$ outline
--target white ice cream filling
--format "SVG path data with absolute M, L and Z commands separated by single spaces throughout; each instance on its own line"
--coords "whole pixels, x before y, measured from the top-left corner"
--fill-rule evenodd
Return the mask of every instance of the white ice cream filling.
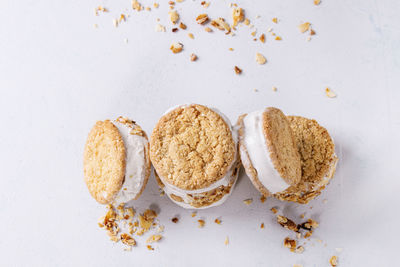
M 257 172 L 257 178 L 267 190 L 273 194 L 286 190 L 290 185 L 283 179 L 275 168 L 270 157 L 271 152 L 269 150 L 267 146 L 265 136 L 263 132 L 263 116 L 264 110 L 248 113 L 243 120 L 243 128 L 244 132 L 242 138 L 243 143 L 247 151 L 250 162 L 253 167 Z M 247 158 L 244 154 L 241 159 L 245 159 Z
M 126 154 L 126 160 L 125 177 L 124 182 L 121 189 L 114 200 L 118 203 L 125 203 L 135 198 L 142 188 L 146 175 L 146 168 L 147 168 L 145 160 L 146 158 L 146 148 L 148 141 L 145 137 L 133 134 L 131 132 L 133 128 L 129 125 L 114 120 L 114 124 L 118 129 L 122 137 L 124 143 Z
M 231 193 L 237 178 L 238 174 L 238 170 L 234 174 L 237 161 L 237 153 L 236 149 L 238 140 L 238 136 L 237 129 L 233 128 L 229 119 L 223 114 L 218 110 L 214 108 L 209 108 L 218 114 L 225 122 L 231 130 L 232 136 L 235 146 L 235 153 L 233 162 L 231 163 L 225 176 L 221 178 L 217 181 L 209 186 L 208 187 L 196 190 L 185 190 L 177 187 L 168 183 L 165 178 L 158 173 L 160 179 L 164 185 L 164 190 L 170 199 L 178 205 L 185 208 L 190 209 L 202 209 L 217 206 L 223 203 Z M 203 193 L 208 192 L 221 186 L 229 187 L 230 183 L 232 185 L 229 194 L 224 195 L 221 199 L 207 206 L 202 207 L 198 208 L 194 207 L 190 204 L 192 200 L 188 194 L 195 196 Z M 178 108 L 183 107 L 190 106 L 190 104 L 184 104 L 175 106 L 167 110 L 164 115 Z M 173 194 L 182 198 L 183 202 L 176 201 L 169 195 Z

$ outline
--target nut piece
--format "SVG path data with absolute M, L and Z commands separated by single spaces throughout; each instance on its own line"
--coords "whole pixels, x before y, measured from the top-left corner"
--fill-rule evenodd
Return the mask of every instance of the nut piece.
M 172 23 L 175 24 L 179 21 L 179 15 L 176 10 L 175 10 L 168 12 L 169 17 Z
M 243 200 L 244 204 L 249 205 L 252 203 L 253 199 L 245 199 L 247 200 Z
M 288 237 L 287 236 L 284 240 L 284 247 L 291 249 L 289 250 L 293 252 L 294 252 L 296 248 L 297 244 L 296 240 L 292 239 Z
M 162 239 L 162 235 L 151 235 L 146 241 L 146 243 L 150 243 L 157 242 Z
M 284 216 L 278 215 L 277 218 L 277 222 L 283 227 L 287 229 L 292 231 L 297 232 L 299 231 L 298 226 L 291 220 Z
M 244 21 L 245 16 L 244 14 L 244 10 L 241 8 L 234 8 L 232 12 L 233 22 L 233 26 L 237 26 L 239 22 L 240 22 Z
M 325 91 L 326 95 L 330 98 L 335 98 L 336 96 L 336 95 L 330 88 L 326 88 Z
M 205 221 L 203 220 L 198 220 L 198 226 L 199 228 L 203 228 L 205 224 Z
M 261 65 L 265 64 L 267 60 L 266 59 L 262 54 L 258 53 L 256 55 L 256 62 Z
M 305 22 L 305 23 L 300 24 L 298 27 L 301 33 L 303 33 L 309 30 L 311 24 L 309 22 Z
M 228 31 L 225 33 L 228 34 L 231 32 L 231 28 L 227 22 L 226 23 L 224 18 L 219 18 L 215 20 L 213 20 L 211 21 L 211 25 L 219 29 L 220 30 L 224 30 Z
M 197 16 L 196 20 L 198 24 L 204 25 L 209 19 L 207 14 L 201 14 Z
M 237 66 L 235 66 L 234 69 L 236 74 L 238 74 L 238 75 L 242 73 L 242 69 L 241 69 Z
M 179 43 L 175 43 L 171 45 L 170 49 L 173 53 L 177 54 L 175 53 L 180 53 L 183 49 L 183 44 Z
M 336 256 L 332 256 L 329 261 L 329 263 L 330 263 L 332 267 L 336 267 L 338 264 L 338 257 Z
M 192 52 L 190 59 L 192 61 L 196 61 L 197 60 L 197 56 L 193 53 Z

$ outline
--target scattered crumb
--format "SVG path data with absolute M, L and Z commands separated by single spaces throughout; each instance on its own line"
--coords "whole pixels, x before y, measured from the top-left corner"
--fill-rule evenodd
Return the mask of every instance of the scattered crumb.
M 261 39 L 259 40 L 263 43 L 265 43 L 265 34 L 262 34 L 259 39 Z
M 264 203 L 266 201 L 266 197 L 263 195 L 261 195 L 260 199 L 261 203 Z
M 162 239 L 162 235 L 151 235 L 146 241 L 146 243 L 150 243 L 157 242 Z
M 254 31 L 250 33 L 252 34 L 250 35 L 255 36 L 256 35 L 256 31 Z
M 236 74 L 238 74 L 238 75 L 242 73 L 242 69 L 241 69 L 237 66 L 235 66 L 234 69 Z
M 332 267 L 334 267 L 338 265 L 338 257 L 336 256 L 332 256 L 329 261 L 329 263 L 330 263 Z
M 205 221 L 200 219 L 199 221 L 198 219 L 198 226 L 199 228 L 203 228 L 205 224 Z
M 275 16 L 272 20 L 273 23 L 277 24 L 278 22 L 278 20 Z
M 253 199 L 245 199 L 247 200 L 243 200 L 243 203 L 247 205 L 250 205 L 253 201 Z
M 190 57 L 191 62 L 192 61 L 196 61 L 198 58 L 193 52 Z
M 170 220 L 174 223 L 176 223 L 180 220 L 176 217 L 175 217 Z
M 325 90 L 326 96 L 328 96 L 330 98 L 335 98 L 337 96 L 330 88 L 326 88 Z
M 253 89 L 254 92 L 258 92 L 258 89 Z
M 141 4 L 136 0 L 132 0 L 132 8 L 137 11 L 141 11 L 143 8 Z
M 287 236 L 284 240 L 284 247 L 289 248 L 290 250 L 290 251 L 294 252 L 297 246 L 297 241 L 288 237 Z
M 245 18 L 244 11 L 242 8 L 235 8 L 232 10 L 233 26 L 237 26 L 239 22 L 245 21 L 244 20 L 244 16 Z
M 303 265 L 299 264 L 294 264 L 293 267 L 303 267 Z
M 302 213 L 299 217 L 303 219 L 305 216 L 304 212 L 303 215 Z
M 258 53 L 256 55 L 256 62 L 261 65 L 265 64 L 267 60 L 266 59 L 262 54 Z
M 168 12 L 169 18 L 172 23 L 175 24 L 179 21 L 179 15 L 176 10 L 175 10 Z
M 192 39 L 194 39 L 194 35 L 192 33 L 188 33 L 188 37 Z
M 264 223 L 261 223 L 260 228 L 263 229 L 264 229 L 265 226 Z
M 155 249 L 150 245 L 145 246 L 148 248 L 146 249 L 153 251 Z
M 272 28 L 269 28 L 268 27 L 267 32 L 272 32 Z
M 335 250 L 339 253 L 341 253 L 343 250 L 343 248 L 335 248 Z
M 301 33 L 303 33 L 309 30 L 311 24 L 309 22 L 305 22 L 305 23 L 300 24 L 298 27 Z
M 304 247 L 302 246 L 298 246 L 295 250 L 295 251 L 293 252 L 298 253 L 300 254 L 304 252 Z
M 272 89 L 275 93 L 277 91 L 277 87 L 273 86 Z
M 98 24 L 94 24 L 94 26 L 93 24 L 94 28 L 98 28 Z
M 325 204 L 329 201 L 327 199 L 323 199 L 322 203 L 323 201 L 323 204 Z
M 183 44 L 179 43 L 175 43 L 171 45 L 170 49 L 173 53 L 177 54 L 175 53 L 180 53 L 183 49 Z
M 277 222 L 283 227 L 287 229 L 292 231 L 297 232 L 299 231 L 299 227 L 293 221 L 286 217 L 285 216 L 277 215 Z
M 321 2 L 321 0 L 314 0 L 314 5 L 319 5 Z
M 227 236 L 224 242 L 225 245 L 228 245 L 229 244 L 229 240 L 228 236 Z
M 205 29 L 206 32 L 212 32 L 213 30 L 211 28 L 207 27 Z
M 234 49 L 233 48 L 229 48 L 229 51 L 234 51 Z
M 224 18 L 219 18 L 211 21 L 211 25 L 216 28 L 223 31 L 226 30 L 226 34 L 229 34 L 231 32 L 231 28 L 227 22 L 226 22 Z
M 135 246 L 136 244 L 136 242 L 134 238 L 128 234 L 127 233 L 123 233 L 120 235 L 121 241 L 122 243 L 129 246 Z
M 250 24 L 250 20 L 246 18 L 244 21 L 244 24 L 248 26 Z
M 195 217 L 197 214 L 197 212 L 192 212 L 191 217 Z
M 114 27 L 118 27 L 118 20 L 117 19 L 113 19 L 113 23 Z
M 147 11 L 151 11 L 151 8 L 150 7 L 146 7 L 145 10 Z
M 204 8 L 208 8 L 210 4 L 210 2 L 208 2 L 202 1 L 201 4 Z
M 278 211 L 277 208 L 273 207 L 270 209 L 275 215 Z
M 188 27 L 184 24 L 185 23 L 180 22 L 179 27 L 184 30 Z
M 310 31 L 310 35 L 315 35 L 316 33 L 312 28 Z
M 126 38 L 125 37 L 124 41 L 127 45 L 128 42 L 128 39 Z
M 214 222 L 219 225 L 221 225 L 221 223 L 222 223 L 220 219 L 216 218 Z
M 159 6 L 159 4 L 158 3 L 154 3 L 153 6 L 154 8 L 158 8 Z
M 208 22 L 209 19 L 207 14 L 201 14 L 197 16 L 196 21 L 199 24 L 203 25 Z
M 174 32 L 174 33 L 178 31 L 178 28 L 172 28 L 172 32 Z
M 276 40 L 280 41 L 281 40 L 283 39 L 279 36 L 276 36 L 275 39 Z

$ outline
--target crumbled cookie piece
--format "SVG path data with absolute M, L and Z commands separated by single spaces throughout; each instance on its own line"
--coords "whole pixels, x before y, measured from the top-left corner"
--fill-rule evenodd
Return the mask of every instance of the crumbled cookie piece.
M 261 35 L 259 39 L 262 43 L 265 43 L 265 34 L 264 33 L 262 34 Z
M 148 248 L 146 249 L 153 251 L 155 249 L 150 245 L 145 246 Z
M 203 228 L 205 225 L 205 221 L 201 219 L 199 220 L 198 221 L 198 226 L 199 228 Z
M 303 23 L 298 26 L 298 27 L 301 33 L 303 33 L 309 30 L 310 29 L 310 25 L 312 25 L 308 22 Z
M 188 33 L 188 37 L 192 39 L 194 39 L 194 35 L 192 33 Z
M 141 11 L 143 8 L 141 4 L 136 0 L 132 0 L 132 8 L 137 11 Z
M 221 225 L 221 223 L 222 223 L 220 219 L 216 218 L 214 222 L 219 225 Z
M 187 27 L 184 23 L 180 22 L 179 27 L 184 30 L 188 28 Z
M 256 62 L 261 65 L 265 64 L 267 60 L 266 59 L 262 54 L 258 53 L 256 55 Z
M 234 51 L 234 49 L 233 48 L 229 48 L 229 51 Z
M 160 7 L 159 6 L 159 4 L 155 2 L 154 4 L 153 2 L 153 7 L 156 8 Z
M 289 248 L 291 252 L 294 252 L 297 246 L 297 241 L 288 237 L 287 236 L 284 240 L 284 247 Z
M 198 58 L 193 52 L 190 57 L 191 62 L 192 61 L 196 61 Z
M 244 12 L 245 11 L 241 8 L 233 8 L 232 12 L 233 24 L 234 27 L 238 25 L 239 22 L 243 22 L 245 17 Z
M 316 32 L 312 29 L 310 29 L 310 34 L 311 36 L 316 34 Z
M 225 245 L 228 245 L 229 244 L 229 240 L 228 236 L 227 236 L 224 242 Z
M 172 28 L 172 32 L 174 32 L 174 33 L 178 31 L 178 28 Z
M 279 41 L 283 39 L 279 36 L 277 36 L 276 35 L 275 40 Z
M 173 53 L 177 54 L 175 53 L 180 53 L 183 49 L 183 44 L 179 43 L 175 43 L 171 45 L 170 49 Z
M 293 221 L 288 218 L 284 216 L 278 215 L 277 218 L 277 222 L 283 227 L 287 229 L 292 231 L 297 232 L 299 231 L 298 226 Z
M 175 24 L 178 22 L 180 17 L 179 16 L 178 12 L 175 10 L 168 12 L 169 18 L 172 23 Z
M 118 20 L 117 19 L 113 19 L 113 23 L 114 27 L 118 27 Z
M 303 267 L 303 265 L 299 264 L 294 264 L 293 267 Z
M 319 5 L 321 2 L 321 0 L 314 0 L 314 5 Z
M 195 217 L 197 214 L 197 212 L 192 212 L 191 217 Z
M 264 229 L 265 226 L 264 223 L 261 223 L 260 228 L 263 229 Z
M 244 21 L 244 23 L 246 26 L 250 25 L 250 20 L 246 18 Z
M 272 90 L 276 92 L 277 90 L 278 89 L 274 86 L 273 85 Z
M 270 209 L 275 215 L 278 211 L 277 208 L 273 207 Z
M 329 263 L 330 263 L 332 267 L 336 267 L 338 264 L 338 257 L 336 256 L 332 256 L 329 261 Z
M 335 98 L 337 96 L 331 89 L 327 87 L 325 90 L 326 96 L 328 96 L 330 98 Z
M 196 21 L 199 24 L 203 25 L 208 22 L 209 19 L 207 14 L 201 14 L 197 16 Z
M 304 252 L 304 247 L 302 246 L 298 246 L 295 250 L 294 252 L 300 254 Z
M 162 239 L 162 235 L 151 235 L 146 241 L 146 243 L 150 243 L 157 242 Z
M 275 16 L 272 20 L 273 23 L 277 24 L 278 22 L 278 20 Z
M 247 205 L 250 205 L 253 201 L 253 199 L 246 199 L 242 201 L 244 202 L 243 203 Z
M 170 220 L 174 223 L 178 223 L 179 219 L 176 217 L 175 217 Z
M 210 2 L 202 1 L 201 4 L 204 8 L 208 8 L 210 4 Z
M 212 32 L 213 30 L 211 28 L 207 27 L 205 29 L 206 32 Z
M 218 28 L 220 30 L 225 30 L 227 35 L 228 34 L 231 32 L 231 28 L 227 22 L 226 22 L 224 18 L 217 18 L 219 19 L 212 20 L 211 23 L 212 26 Z
M 156 27 L 156 31 L 159 32 L 166 32 L 166 30 L 165 26 L 161 25 L 162 24 L 157 24 Z
M 242 73 L 242 69 L 241 69 L 237 66 L 235 66 L 234 69 L 236 74 L 238 74 L 238 75 Z
M 122 243 L 129 246 L 135 246 L 136 244 L 136 242 L 134 238 L 128 234 L 127 233 L 123 233 L 120 235 L 121 241 Z
M 250 33 L 252 34 L 250 35 L 255 36 L 256 35 L 256 31 L 254 31 Z

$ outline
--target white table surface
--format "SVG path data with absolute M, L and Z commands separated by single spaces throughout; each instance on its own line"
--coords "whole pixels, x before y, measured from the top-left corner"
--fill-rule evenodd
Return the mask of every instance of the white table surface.
M 260 33 L 271 27 L 284 39 L 278 43 L 268 35 L 266 44 L 254 42 L 247 27 L 239 27 L 236 37 L 227 37 L 222 32 L 206 33 L 193 19 L 203 11 L 211 16 L 230 18 L 229 0 L 213 1 L 206 11 L 198 1 L 187 0 L 176 7 L 188 27 L 187 31 L 171 32 L 166 1 L 160 2 L 160 7 L 149 12 L 133 13 L 129 0 L 52 1 L 48 0 L 20 1 L 4 0 L 0 6 L 0 102 L 1 122 L 0 145 L 1 179 L 0 266 L 292 266 L 297 263 L 306 266 L 327 266 L 331 255 L 338 255 L 340 266 L 394 266 L 399 264 L 399 215 L 398 211 L 400 178 L 399 172 L 400 90 L 400 0 L 362 0 L 344 1 L 322 0 L 321 6 L 314 6 L 312 0 L 296 1 L 260 0 L 238 2 Z M 139 201 L 132 203 L 140 212 L 155 203 L 160 209 L 159 219 L 165 226 L 165 237 L 152 252 L 147 250 L 143 238 L 138 238 L 139 245 L 130 252 L 123 251 L 121 244 L 113 244 L 97 225 L 97 220 L 106 210 L 91 198 L 83 181 L 82 154 L 86 136 L 95 121 L 125 115 L 137 120 L 149 134 L 162 113 L 173 105 L 192 102 L 210 105 L 220 109 L 234 122 L 240 114 L 269 106 L 279 107 L 287 114 L 296 114 L 316 119 L 329 130 L 335 141 L 340 160 L 335 178 L 323 194 L 306 206 L 269 200 L 261 205 L 259 194 L 242 171 L 237 185 L 232 195 L 224 205 L 199 212 L 198 216 L 206 220 L 206 227 L 200 230 L 190 211 L 178 207 L 165 197 L 160 196 L 153 176 Z M 306 245 L 304 254 L 293 254 L 283 247 L 283 239 L 291 234 L 277 224 L 269 209 L 277 205 L 282 213 L 296 219 L 303 212 L 320 222 L 320 226 Z M 317 33 L 309 43 L 306 35 L 299 32 L 296 25 L 309 20 Z M 116 29 L 111 21 L 122 12 L 132 15 Z M 168 47 L 175 41 L 184 43 L 184 53 L 172 54 Z M 111 11 L 95 17 L 92 10 L 101 3 Z M 269 62 L 261 67 L 255 62 L 256 51 L 266 56 Z M 156 18 L 167 27 L 168 33 L 155 32 Z M 337 93 L 336 99 L 326 97 L 324 91 L 327 86 Z M 240 77 L 232 72 L 235 64 L 244 70 Z M 199 56 L 198 62 L 191 62 L 188 58 L 193 51 Z M 181 216 L 178 225 L 169 221 L 175 215 Z M 254 203 L 247 206 L 241 201 L 253 197 Z M 219 216 L 223 222 L 220 227 L 212 221 Z M 186 37 L 189 31 L 195 34 L 195 41 Z M 270 20 L 278 16 L 279 22 L 276 26 Z M 230 240 L 229 246 L 223 245 L 226 235 Z M 266 228 L 260 229 L 260 222 L 265 222 Z M 339 254 L 335 248 L 344 248 Z

